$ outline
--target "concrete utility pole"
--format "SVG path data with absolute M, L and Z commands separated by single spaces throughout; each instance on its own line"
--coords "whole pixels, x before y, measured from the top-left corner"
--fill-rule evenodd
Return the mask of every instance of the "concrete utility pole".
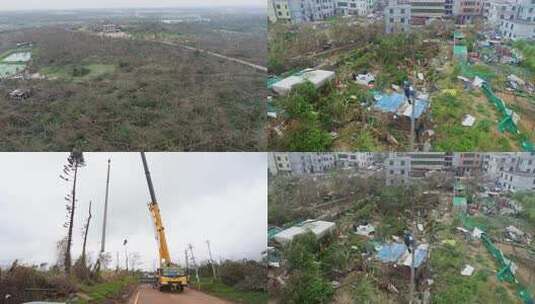
M 208 239 L 206 242 L 207 243 L 209 255 L 211 267 L 212 268 L 213 278 L 215 281 L 216 277 L 216 272 L 214 262 L 212 256 L 210 245 L 210 243 Z
M 109 188 L 110 169 L 111 163 L 111 159 L 108 159 L 107 177 L 106 184 L 105 200 L 104 213 L 103 226 L 102 231 L 101 250 L 100 252 L 101 254 L 105 252 L 105 241 L 106 233 L 107 213 L 108 206 Z
M 411 254 L 411 268 L 410 287 L 409 304 L 414 304 L 415 302 L 414 296 L 415 290 L 415 259 L 416 241 L 413 235 L 410 231 L 405 232 L 404 240 L 405 244 Z
M 188 254 L 187 249 L 184 250 L 185 254 L 185 261 L 186 271 L 186 275 L 188 274 L 189 270 L 189 265 Z
M 411 86 L 409 81 L 408 80 L 404 82 L 404 89 L 405 95 L 407 98 L 410 105 L 411 103 L 411 118 L 410 139 L 410 151 L 415 151 L 417 150 L 415 146 L 415 112 L 416 102 L 415 98 L 410 99 L 412 98 L 414 94 L 413 88 Z
M 200 289 L 200 281 L 199 277 L 197 264 L 194 256 L 192 248 L 193 248 L 191 244 L 189 244 L 189 246 L 191 257 L 192 262 L 195 269 L 195 272 L 196 278 Z
M 127 244 L 127 239 L 125 239 L 123 243 L 123 245 L 125 249 L 125 260 L 126 270 L 128 273 L 128 259 Z

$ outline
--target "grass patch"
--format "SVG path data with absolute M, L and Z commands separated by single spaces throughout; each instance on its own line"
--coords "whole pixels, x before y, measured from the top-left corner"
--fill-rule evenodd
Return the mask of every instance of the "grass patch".
M 128 285 L 136 283 L 137 281 L 134 277 L 130 276 L 126 276 L 116 280 L 108 282 L 100 283 L 93 285 L 84 285 L 80 286 L 80 291 L 86 294 L 94 300 L 90 303 L 104 303 L 105 300 L 118 297 L 122 294 L 123 291 Z M 84 301 L 79 302 L 82 303 L 89 303 Z
M 219 280 L 215 280 L 215 281 L 211 278 L 201 278 L 201 291 L 211 294 L 215 296 L 239 303 L 255 304 L 259 303 L 267 303 L 269 298 L 269 294 L 265 292 L 251 291 L 242 291 L 235 288 L 226 285 Z M 194 286 L 197 284 L 191 284 Z
M 88 64 L 84 65 L 71 65 L 52 67 L 47 67 L 42 69 L 41 72 L 44 75 L 51 78 L 57 78 L 65 80 L 74 81 L 84 81 L 96 78 L 104 75 L 113 73 L 116 69 L 116 66 L 111 64 Z
M 437 139 L 433 146 L 436 151 L 508 151 L 512 150 L 510 141 L 505 135 L 496 137 L 497 131 L 497 127 L 496 123 L 488 119 L 477 119 L 475 125 L 471 127 L 464 127 L 460 124 L 465 114 L 475 112 L 470 108 L 473 103 L 473 96 L 465 94 L 462 96 L 453 96 L 444 93 L 435 97 L 432 104 L 432 112 L 437 126 Z M 479 113 L 489 113 L 487 109 L 479 103 L 475 110 Z
M 505 287 L 501 285 L 496 285 L 496 281 L 491 277 L 495 275 L 492 270 L 485 267 L 478 266 L 476 259 L 466 254 L 466 247 L 459 243 L 455 246 L 446 245 L 435 249 L 431 257 L 431 264 L 437 276 L 435 281 L 432 302 L 437 304 L 454 303 L 460 304 L 467 303 L 494 303 L 509 304 L 518 303 L 517 299 L 512 297 Z M 465 264 L 471 264 L 476 266 L 476 272 L 468 278 L 459 274 Z

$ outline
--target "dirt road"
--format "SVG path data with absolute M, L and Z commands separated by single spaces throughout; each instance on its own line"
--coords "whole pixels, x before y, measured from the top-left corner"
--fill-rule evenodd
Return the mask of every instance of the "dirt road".
M 149 285 L 142 285 L 133 295 L 128 302 L 128 304 L 233 304 L 231 302 L 213 297 L 193 289 L 186 288 L 183 293 L 178 294 L 174 293 L 170 293 L 160 292 Z
M 267 67 L 266 67 L 237 58 L 231 57 L 210 51 L 189 46 L 176 43 L 173 43 L 165 41 L 161 41 L 151 40 L 151 41 L 160 43 L 172 46 L 176 46 L 192 51 L 196 51 L 220 58 L 226 60 L 241 64 L 255 69 L 261 72 L 268 72 L 268 71 Z

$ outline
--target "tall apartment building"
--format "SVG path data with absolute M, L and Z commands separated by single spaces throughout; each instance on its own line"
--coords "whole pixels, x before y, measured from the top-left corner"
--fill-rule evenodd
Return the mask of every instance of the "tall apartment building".
M 310 21 L 316 21 L 323 20 L 330 17 L 335 16 L 336 5 L 335 0 L 272 0 L 272 3 L 268 3 L 268 10 L 272 10 L 268 14 L 268 16 L 274 16 L 272 21 L 285 21 L 295 23 Z
M 482 172 L 483 162 L 483 156 L 481 153 L 466 152 L 462 153 L 454 153 L 452 160 L 452 167 L 455 171 L 458 176 L 473 176 L 478 175 Z
M 416 153 L 406 153 L 410 157 L 411 163 L 411 176 L 424 176 L 425 173 L 429 171 L 441 171 L 451 169 L 452 165 L 453 157 L 451 154 L 443 152 L 420 152 Z
M 411 6 L 408 1 L 402 0 L 397 1 L 390 1 L 384 10 L 385 30 L 386 33 L 405 32 L 410 32 Z
M 454 0 L 453 10 L 453 14 L 456 18 L 458 23 L 463 24 L 470 22 L 475 18 L 482 15 L 483 9 L 483 0 Z
M 411 12 L 411 19 L 414 24 L 424 24 L 427 20 L 435 18 L 442 18 L 446 16 L 446 0 L 410 0 Z
M 346 16 L 349 15 L 362 16 L 366 16 L 371 13 L 375 4 L 374 0 L 346 0 L 342 1 L 338 1 L 335 3 L 336 7 L 336 11 L 337 15 L 342 15 Z
M 304 17 L 302 14 L 302 10 L 300 6 L 300 0 L 268 0 L 268 16 L 270 21 L 274 22 L 278 21 L 289 22 L 301 22 Z
M 499 30 L 504 37 L 509 38 L 513 40 L 520 39 L 535 39 L 535 0 L 517 0 L 516 5 L 513 5 L 512 9 L 514 14 L 513 18 L 505 19 L 500 22 Z
M 386 185 L 407 184 L 411 178 L 420 178 L 425 177 L 425 174 L 432 171 L 451 171 L 454 157 L 451 153 L 437 152 L 400 153 L 393 152 L 389 154 L 384 163 L 385 165 Z
M 496 27 L 499 26 L 502 21 L 507 20 L 512 20 L 515 16 L 516 5 L 515 4 L 515 0 L 489 0 L 485 1 L 483 9 L 483 15 L 487 20 L 489 24 Z
M 373 164 L 374 158 L 373 160 L 374 155 L 370 152 L 355 152 L 345 153 L 339 152 L 341 153 L 336 153 L 336 161 L 338 166 L 345 167 L 361 167 L 359 168 L 367 167 Z
M 445 17 L 449 17 L 453 16 L 453 12 L 454 0 L 445 0 L 444 7 L 445 13 Z
M 335 166 L 335 154 L 331 153 L 321 153 L 317 152 L 311 153 L 303 153 L 297 152 L 293 153 L 285 152 L 274 152 L 269 153 L 268 166 L 270 174 L 275 175 L 279 174 L 294 175 L 298 175 L 312 173 L 320 173 L 332 168 Z

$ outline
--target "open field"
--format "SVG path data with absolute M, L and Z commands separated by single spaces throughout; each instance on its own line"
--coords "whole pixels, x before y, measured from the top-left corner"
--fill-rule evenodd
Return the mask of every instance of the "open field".
M 88 32 L 50 26 L 41 28 L 31 28 L 0 33 L 0 53 L 13 50 L 17 42 L 28 41 L 33 42 L 32 59 L 28 65 L 25 79 L 10 79 L 0 83 L 0 145 L 7 150 L 43 151 L 71 150 L 75 146 L 85 150 L 133 150 L 137 149 L 154 150 L 260 150 L 264 146 L 263 125 L 263 106 L 265 74 L 251 68 L 205 54 L 153 41 L 102 37 Z M 6 95 L 16 88 L 31 91 L 31 97 L 22 101 L 10 100 Z
M 26 50 L 31 51 L 32 59 L 24 71 L 24 65 L 0 65 L 0 74 L 19 78 L 3 81 L 0 85 L 1 122 L 2 134 L 0 144 L 8 150 L 69 150 L 75 146 L 91 150 L 116 150 L 143 149 L 166 150 L 261 150 L 265 145 L 263 108 L 265 75 L 262 71 L 206 53 L 184 48 L 188 44 L 172 43 L 160 36 L 129 35 L 128 31 L 145 34 L 149 28 L 167 25 L 161 21 L 186 18 L 188 22 L 168 25 L 173 28 L 162 30 L 171 33 L 185 27 L 199 39 L 206 39 L 211 45 L 201 45 L 205 49 L 223 55 L 227 54 L 252 62 L 260 62 L 261 52 L 265 50 L 265 18 L 260 11 L 233 9 L 218 12 L 208 9 L 143 9 L 137 10 L 123 9 L 110 12 L 99 10 L 24 12 L 2 14 L 2 20 L 13 26 L 0 34 L 0 52 L 4 58 Z M 242 44 L 241 49 L 259 57 L 243 55 L 238 50 L 231 52 L 232 44 L 218 33 L 225 29 L 236 30 L 235 41 Z M 6 95 L 16 89 L 29 92 L 30 97 L 22 101 L 10 99 Z M 102 20 L 116 24 L 119 32 L 101 33 Z M 16 47 L 21 42 L 32 43 L 31 47 Z M 192 21 L 183 16 L 197 16 Z M 195 33 L 195 28 L 204 29 Z

